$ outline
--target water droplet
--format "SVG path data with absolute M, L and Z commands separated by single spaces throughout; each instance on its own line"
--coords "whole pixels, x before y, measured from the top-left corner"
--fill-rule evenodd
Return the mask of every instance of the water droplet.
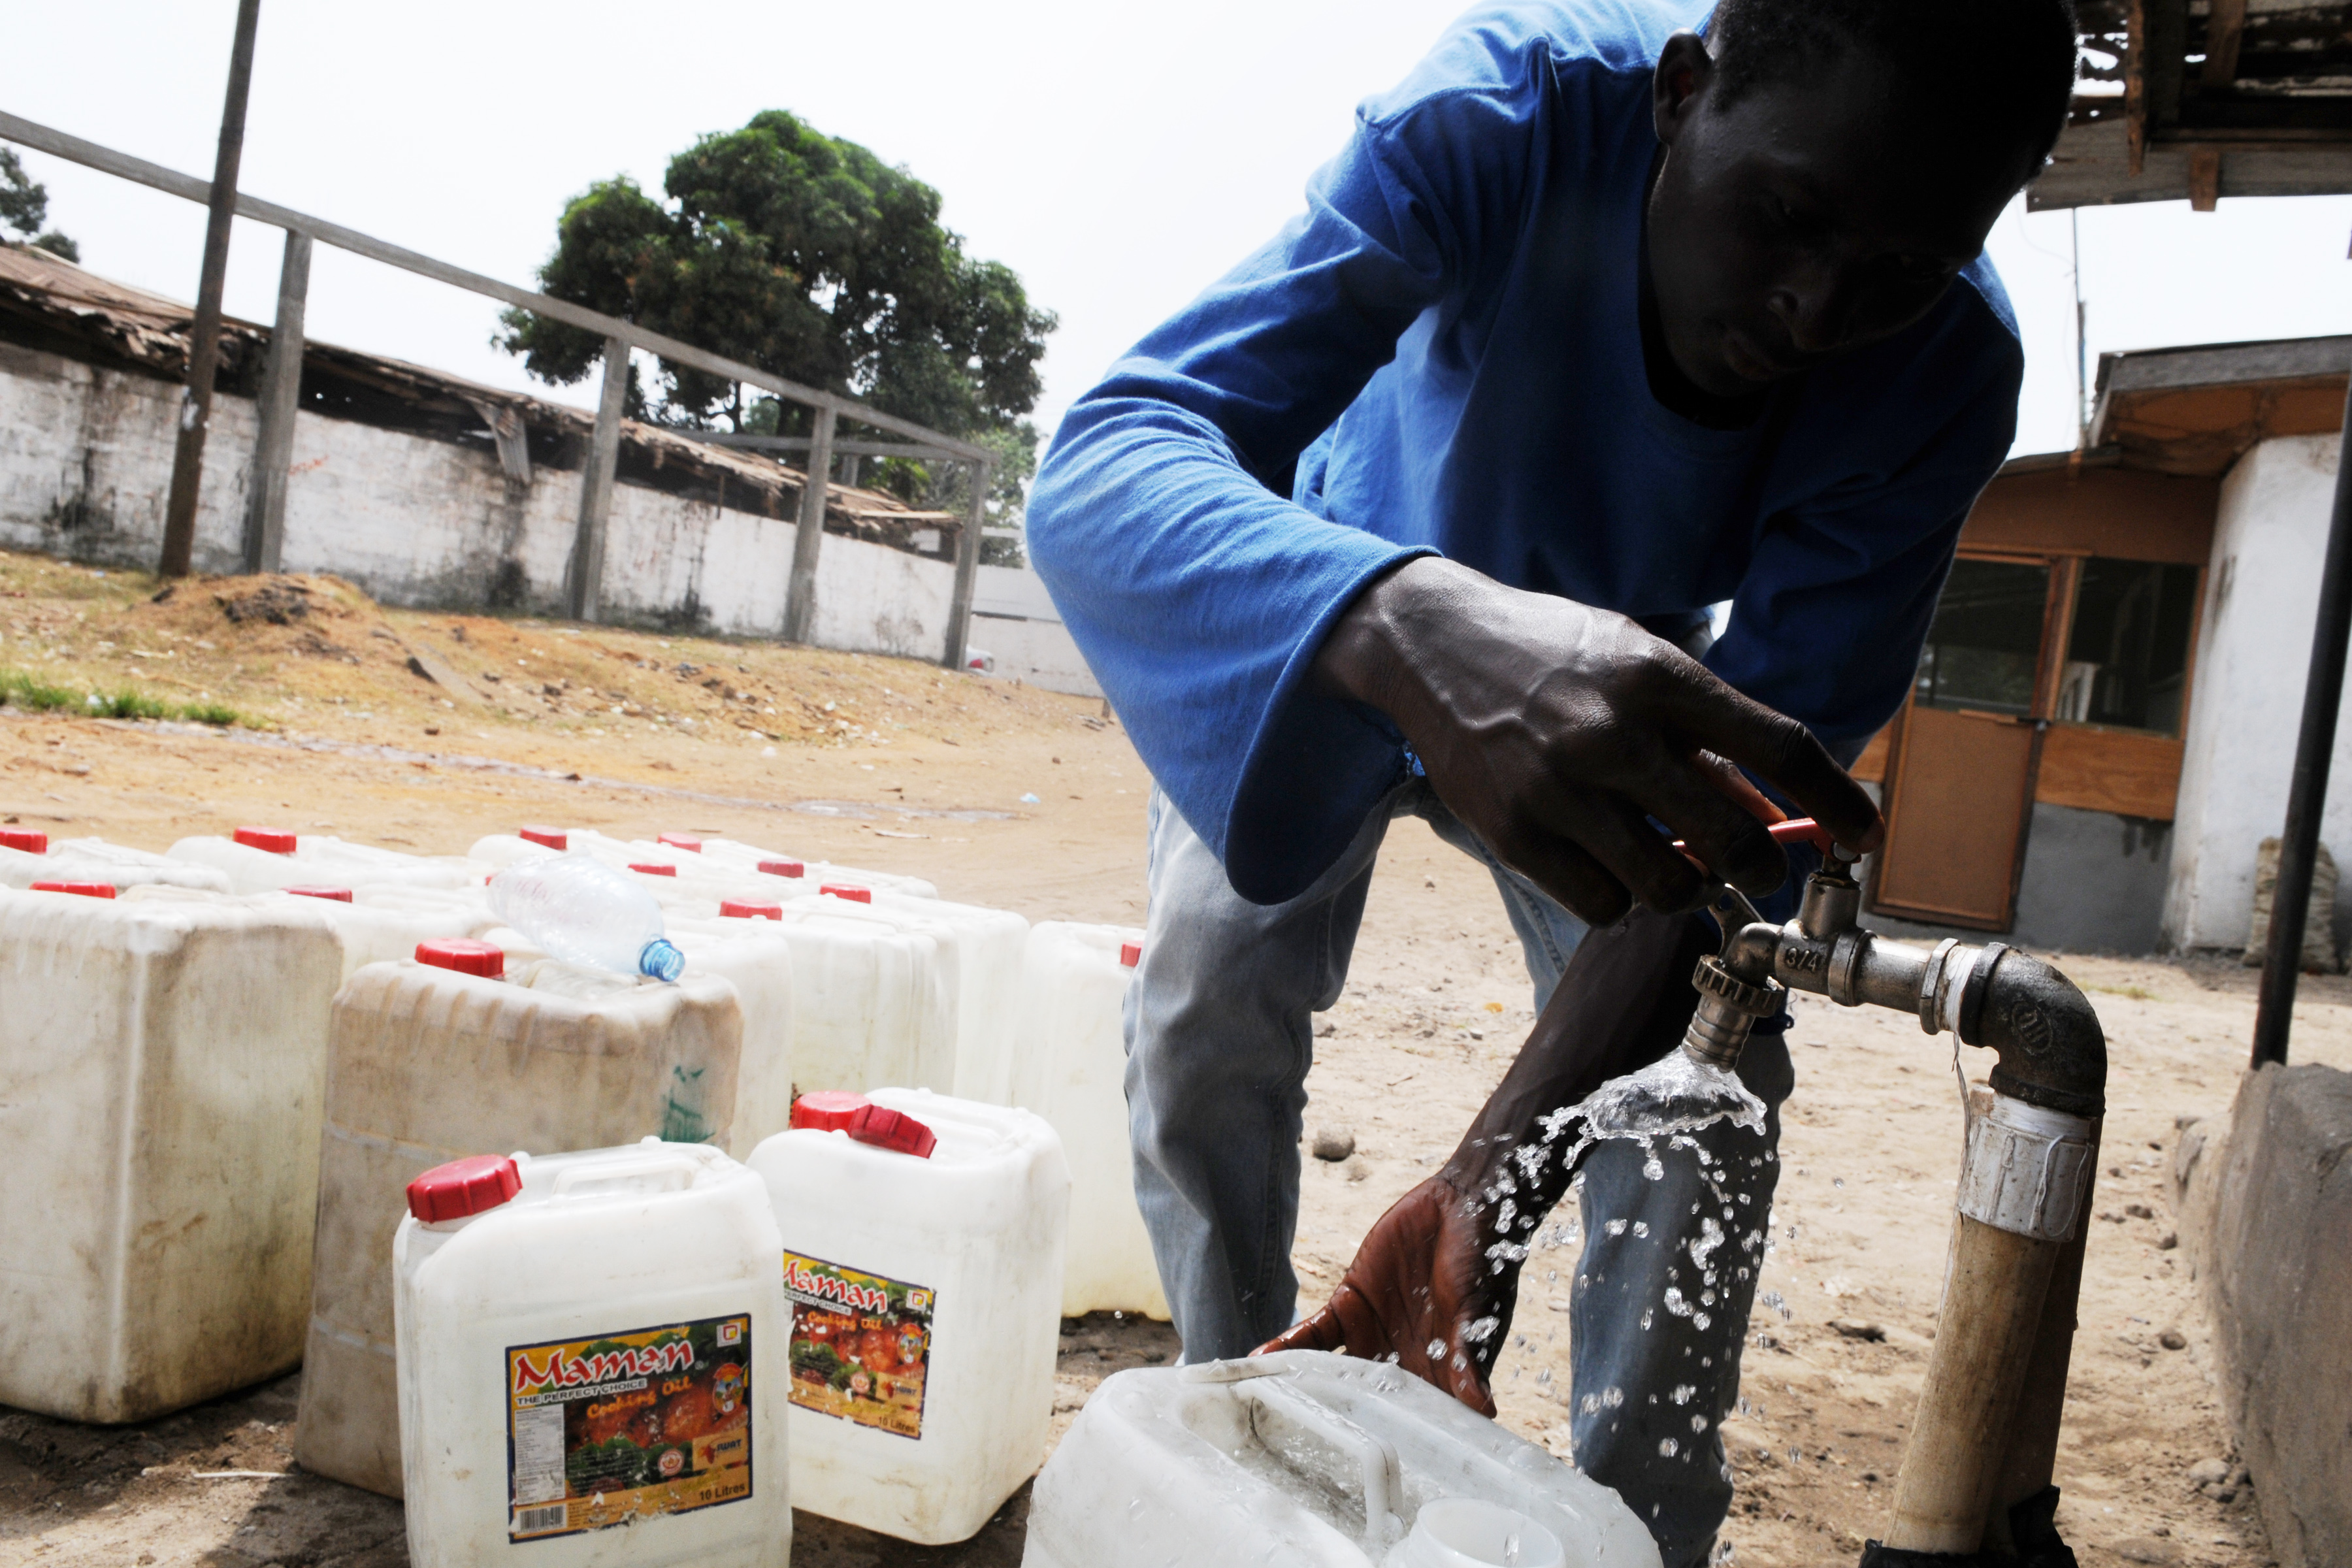
M 1679 1445 L 1675 1438 L 1669 1437 L 1661 1440 L 1658 1446 L 1658 1451 L 1661 1457 L 1674 1458 L 1679 1450 Z
M 1709 1424 L 1708 1419 L 1705 1415 L 1694 1414 L 1690 1418 L 1691 1430 L 1696 1434 L 1704 1432 Z
M 1650 1235 L 1650 1230 L 1645 1222 L 1636 1221 L 1632 1226 L 1633 1234 L 1637 1237 L 1645 1238 Z
M 1433 1339 L 1426 1347 L 1426 1353 L 1429 1359 L 1435 1361 L 1443 1358 L 1445 1349 L 1444 1342 L 1441 1339 Z
M 1626 1230 L 1628 1222 L 1622 1218 L 1614 1218 L 1607 1221 L 1604 1227 L 1608 1235 L 1613 1237 L 1622 1236 Z

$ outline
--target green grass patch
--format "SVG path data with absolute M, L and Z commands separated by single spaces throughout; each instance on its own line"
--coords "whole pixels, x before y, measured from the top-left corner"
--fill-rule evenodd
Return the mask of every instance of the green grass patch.
M 132 689 L 81 692 L 47 683 L 22 671 L 0 668 L 0 704 L 29 711 L 132 720 L 176 720 L 226 728 L 248 722 L 237 710 L 215 702 L 183 703 L 160 700 Z

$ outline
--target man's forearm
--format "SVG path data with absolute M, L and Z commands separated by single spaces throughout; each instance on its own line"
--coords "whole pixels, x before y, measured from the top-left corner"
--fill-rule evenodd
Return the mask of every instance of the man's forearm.
M 1701 915 L 1663 915 L 1638 910 L 1618 926 L 1590 932 L 1501 1084 L 1494 1090 L 1440 1173 L 1462 1193 L 1485 1192 L 1507 1170 L 1510 1174 L 1515 1214 L 1531 1226 L 1562 1196 L 1571 1174 L 1560 1159 L 1573 1134 L 1565 1131 L 1541 1157 L 1512 1158 L 1521 1149 L 1544 1146 L 1543 1119 L 1579 1103 L 1603 1082 L 1655 1060 L 1680 1042 L 1697 997 L 1688 980 L 1698 958 L 1717 945 L 1713 923 Z

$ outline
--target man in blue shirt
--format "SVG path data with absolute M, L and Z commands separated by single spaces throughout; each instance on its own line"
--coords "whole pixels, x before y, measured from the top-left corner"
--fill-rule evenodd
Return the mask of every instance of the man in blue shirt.
M 1244 1353 L 1293 1323 L 1297 1286 L 1290 1267 L 1310 1013 L 1336 1001 L 1384 825 L 1410 811 L 1492 868 L 1545 1009 L 1588 925 L 1609 929 L 1521 1055 L 1529 1074 L 1587 1036 L 1649 1039 L 1688 997 L 1686 947 L 1706 879 L 1668 839 L 1757 896 L 1787 879 L 1749 774 L 1864 852 L 1882 836 L 1874 807 L 1842 768 L 1900 704 L 1963 518 L 2010 446 L 2023 356 L 1983 237 L 2054 142 L 2073 86 L 2071 0 L 1727 0 L 1707 19 L 1675 0 L 1498 0 L 1459 21 L 1401 87 L 1365 104 L 1348 146 L 1310 183 L 1307 213 L 1122 359 L 1066 417 L 1034 489 L 1028 529 L 1035 563 L 1152 773 L 1150 931 L 1129 1012 L 1137 1188 L 1189 1361 Z M 1704 1557 L 1729 1494 L 1715 1426 L 1730 1405 L 1760 1237 L 1706 1235 L 1688 1170 L 1646 1182 L 1638 1150 L 1590 1155 L 1574 1329 L 1576 1455 L 1649 1520 L 1673 1565 Z M 1381 1222 L 1332 1308 L 1286 1339 L 1390 1355 L 1480 1408 L 1510 1305 L 1484 1286 L 1475 1214 L 1495 1202 L 1502 1154 L 1551 1105 L 1503 1094 L 1446 1171 Z M 1778 1114 L 1761 1137 L 1722 1126 L 1701 1140 L 1759 1222 L 1769 1205 Z M 1742 1070 L 1776 1111 L 1790 1079 L 1783 1045 L 1756 1042 Z M 1730 601 L 1728 629 L 1708 647 L 1706 606 Z

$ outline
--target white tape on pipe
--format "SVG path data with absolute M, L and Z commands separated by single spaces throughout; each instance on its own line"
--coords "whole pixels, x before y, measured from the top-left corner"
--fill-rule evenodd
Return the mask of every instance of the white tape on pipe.
M 2067 1241 L 2075 1234 L 2092 1168 L 2091 1122 L 2085 1119 L 2031 1105 L 1996 1093 L 1990 1113 L 1971 1119 L 1956 1203 L 1960 1213 L 1987 1225 L 2036 1240 Z

